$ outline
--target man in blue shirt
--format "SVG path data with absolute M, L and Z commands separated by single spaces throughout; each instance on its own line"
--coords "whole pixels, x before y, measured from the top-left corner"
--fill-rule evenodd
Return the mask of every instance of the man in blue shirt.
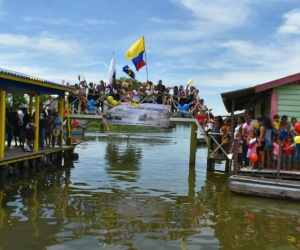
M 58 143 L 59 147 L 62 147 L 62 123 L 63 123 L 61 118 L 57 112 L 53 112 L 54 119 L 53 122 L 53 126 L 52 143 L 52 147 L 56 146 L 55 145 L 56 137 L 58 138 Z

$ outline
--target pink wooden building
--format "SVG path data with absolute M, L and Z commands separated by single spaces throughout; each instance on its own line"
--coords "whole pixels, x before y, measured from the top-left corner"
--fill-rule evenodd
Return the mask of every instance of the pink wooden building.
M 298 122 L 300 119 L 300 73 L 296 74 L 251 87 L 229 92 L 222 93 L 221 96 L 226 109 L 230 113 L 234 113 L 235 111 L 244 110 L 247 114 L 250 110 L 254 111 L 255 116 L 263 115 L 270 118 L 273 122 L 273 116 L 277 113 L 280 117 L 283 115 L 288 115 L 288 122 L 293 117 L 297 118 Z

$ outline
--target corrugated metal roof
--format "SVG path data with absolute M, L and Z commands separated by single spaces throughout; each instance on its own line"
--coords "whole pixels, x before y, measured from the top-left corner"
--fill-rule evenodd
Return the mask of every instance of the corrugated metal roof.
M 18 77 L 25 79 L 28 79 L 49 84 L 62 87 L 62 86 L 66 88 L 74 89 L 74 86 L 70 86 L 64 85 L 50 81 L 35 77 L 31 76 L 21 73 L 13 71 L 0 68 L 0 73 L 8 75 L 10 75 Z

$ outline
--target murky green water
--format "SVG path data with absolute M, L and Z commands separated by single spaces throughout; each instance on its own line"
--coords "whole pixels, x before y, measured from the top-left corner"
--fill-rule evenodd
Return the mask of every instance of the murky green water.
M 141 249 L 147 250 L 166 249 L 289 249 L 300 249 L 300 204 L 295 202 L 248 197 L 233 194 L 228 191 L 226 175 L 219 173 L 206 173 L 205 148 L 198 148 L 195 167 L 189 167 L 189 127 L 177 126 L 176 130 L 164 133 L 146 134 L 88 134 L 87 141 L 79 145 L 75 151 L 80 155 L 79 161 L 74 163 L 74 168 L 60 168 L 53 172 L 53 167 L 39 167 L 28 169 L 18 176 L 2 181 L 0 195 L 0 249 L 47 249 L 51 250 L 68 249 Z

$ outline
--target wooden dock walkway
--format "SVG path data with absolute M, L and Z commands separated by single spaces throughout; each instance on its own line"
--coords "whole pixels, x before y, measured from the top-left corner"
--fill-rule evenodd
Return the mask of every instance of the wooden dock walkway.
M 243 194 L 250 195 L 255 195 L 265 197 L 285 199 L 289 199 L 298 200 L 300 199 L 300 184 L 299 180 L 296 180 L 295 177 L 296 175 L 299 179 L 300 172 L 294 171 L 282 171 L 281 179 L 276 179 L 264 178 L 262 175 L 264 171 L 259 171 L 261 178 L 258 178 L 254 176 L 251 177 L 249 176 L 234 175 L 229 178 L 229 187 L 230 191 Z M 269 170 L 265 173 L 268 174 Z
M 16 163 L 28 160 L 35 159 L 42 157 L 45 157 L 45 155 L 61 152 L 68 151 L 73 151 L 75 147 L 75 145 L 71 145 L 69 146 L 57 147 L 51 148 L 53 147 L 47 147 L 46 146 L 44 150 L 40 150 L 37 152 L 24 152 L 21 147 L 16 147 L 13 149 L 5 149 L 5 153 L 4 158 L 0 158 L 0 166 Z
M 243 169 L 241 169 L 237 171 L 239 176 L 256 177 L 267 179 L 276 179 L 277 177 L 277 170 L 275 169 L 266 169 L 262 170 L 242 168 Z M 293 179 L 294 180 L 300 180 L 300 170 L 295 170 L 293 171 L 280 171 L 280 176 L 279 176 L 281 180 L 287 179 L 289 180 Z M 232 167 L 232 171 L 233 173 L 233 169 Z

